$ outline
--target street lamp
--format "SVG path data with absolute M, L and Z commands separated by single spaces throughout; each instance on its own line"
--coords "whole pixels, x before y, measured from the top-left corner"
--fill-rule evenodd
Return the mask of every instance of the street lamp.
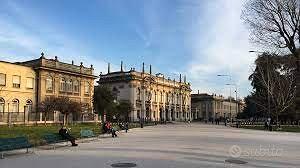
M 236 104 L 236 115 L 238 112 L 238 107 L 237 94 L 237 85 L 235 84 L 225 84 L 231 86 L 235 86 L 235 92 L 236 96 L 235 94 Z
M 270 84 L 269 69 L 269 55 L 267 55 L 267 95 L 268 99 L 267 97 L 268 101 L 268 118 L 269 120 L 271 115 L 270 108 L 270 95 L 269 90 Z M 262 54 L 266 52 L 256 51 L 251 50 L 247 52 L 252 53 L 258 53 Z
M 230 88 L 230 92 L 229 101 L 230 102 L 229 109 L 230 119 L 230 123 L 232 120 L 231 107 L 231 87 L 228 88 Z M 231 84 L 231 75 L 223 74 L 219 74 L 216 76 L 223 77 L 229 77 L 229 80 Z

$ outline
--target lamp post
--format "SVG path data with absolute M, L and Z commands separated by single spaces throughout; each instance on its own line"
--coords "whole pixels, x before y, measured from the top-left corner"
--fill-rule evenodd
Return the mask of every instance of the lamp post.
M 269 69 L 269 55 L 267 55 L 267 94 L 268 106 L 267 110 L 268 108 L 268 120 L 269 120 L 271 116 L 270 107 L 270 95 L 269 90 L 270 84 Z M 251 50 L 247 52 L 252 53 L 256 53 L 260 54 L 258 53 L 262 54 L 266 52 L 264 52 Z
M 229 103 L 230 103 L 229 107 L 230 121 L 231 123 L 232 119 L 231 108 L 231 87 L 229 87 L 230 89 Z M 217 76 L 222 77 L 229 77 L 229 80 L 231 84 L 231 75 L 222 74 L 218 74 Z
M 238 107 L 237 94 L 237 85 L 235 84 L 233 84 L 229 83 L 231 84 L 227 84 L 225 85 L 231 86 L 235 86 L 235 93 L 236 107 L 236 115 L 238 112 Z

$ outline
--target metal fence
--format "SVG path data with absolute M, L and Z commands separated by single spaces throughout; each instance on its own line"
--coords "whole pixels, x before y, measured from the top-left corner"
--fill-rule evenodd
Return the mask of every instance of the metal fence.
M 2 112 L 4 113 L 0 113 L 0 122 L 5 123 L 24 123 L 25 121 L 25 117 L 24 113 L 18 112 Z
M 0 124 L 21 124 L 40 123 L 45 122 L 46 118 L 46 122 L 55 123 L 62 123 L 64 120 L 64 115 L 58 112 L 50 113 L 44 114 L 46 113 L 38 113 L 34 112 L 26 114 L 26 116 L 24 112 L 4 112 L 0 113 Z M 68 122 L 92 122 L 96 120 L 97 115 L 96 115 L 92 113 L 84 113 L 82 114 L 77 114 L 71 115 L 73 114 L 68 115 Z

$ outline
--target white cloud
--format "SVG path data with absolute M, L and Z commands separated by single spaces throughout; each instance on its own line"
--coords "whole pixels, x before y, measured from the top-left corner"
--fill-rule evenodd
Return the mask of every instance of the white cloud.
M 95 68 L 95 76 L 100 72 L 106 72 L 106 62 L 95 58 L 99 58 L 99 55 L 90 55 L 88 50 L 84 43 L 76 41 L 77 40 L 66 36 L 66 33 L 59 31 L 57 26 L 48 23 L 38 14 L 33 11 L 26 9 L 12 1 L 4 1 L 2 5 L 7 5 L 7 13 L 8 11 L 12 17 L 8 19 L 6 14 L 0 15 L 0 60 L 11 61 L 22 61 L 39 58 L 40 52 L 44 52 L 47 58 L 52 58 L 57 55 L 60 61 L 71 63 L 72 59 L 78 66 L 82 61 L 84 65 L 88 67 L 93 64 Z
M 193 1 L 187 1 L 183 0 L 179 4 L 178 8 L 173 10 L 176 14 L 176 20 L 166 23 L 160 15 L 160 10 L 168 10 L 162 5 L 166 5 L 161 1 L 151 1 L 143 2 L 144 6 L 142 11 L 143 23 L 134 22 L 132 26 L 137 35 L 144 43 L 145 48 L 154 45 L 172 49 L 172 43 L 168 43 L 174 39 L 170 36 L 177 35 L 176 31 L 180 31 L 180 35 L 184 35 L 184 48 L 189 52 L 191 56 L 185 68 L 188 80 L 192 81 L 192 87 L 195 93 L 199 88 L 200 92 L 219 93 L 229 95 L 227 87 L 223 85 L 229 80 L 217 78 L 217 74 L 232 74 L 234 82 L 238 84 L 242 95 L 247 95 L 249 86 L 248 77 L 251 63 L 255 59 L 254 55 L 247 52 L 251 49 L 248 39 L 248 32 L 240 19 L 241 6 L 243 2 L 239 0 Z M 69 62 L 73 59 L 77 65 L 82 61 L 87 66 L 92 63 L 94 65 L 96 73 L 103 72 L 107 72 L 107 62 L 101 59 L 101 53 L 97 55 L 91 55 L 88 47 L 82 42 L 69 37 L 66 32 L 62 32 L 54 23 L 47 23 L 35 13 L 16 4 L 11 1 L 7 1 L 10 9 L 14 16 L 19 20 L 15 22 L 4 17 L 7 15 L 0 15 L 0 59 L 9 61 L 13 60 L 20 61 L 39 57 L 39 52 L 44 51 L 46 55 L 52 57 L 56 54 L 62 61 Z M 112 70 L 119 70 L 119 65 L 111 64 Z M 120 14 L 129 17 L 130 12 L 126 11 Z M 156 68 L 153 64 L 154 69 L 164 69 L 160 67 Z M 181 67 L 175 71 L 182 71 Z M 13 58 L 7 58 L 7 56 L 13 56 Z M 169 62 L 171 60 L 161 60 Z M 159 58 L 158 63 L 159 61 L 164 58 Z
M 201 91 L 213 92 L 213 90 L 218 90 L 223 87 L 225 83 L 229 83 L 229 81 L 225 79 L 218 79 L 217 74 L 228 74 L 232 75 L 232 81 L 238 84 L 242 95 L 245 96 L 248 91 L 249 84 L 247 80 L 249 73 L 250 65 L 253 61 L 255 57 L 251 56 L 248 51 L 251 47 L 248 38 L 248 31 L 244 26 L 240 18 L 240 14 L 243 1 L 235 0 L 220 0 L 206 3 L 205 10 L 198 19 L 198 23 L 187 36 L 188 37 L 186 46 L 191 45 L 193 58 L 192 58 L 188 65 L 188 73 L 192 81 L 194 91 L 200 89 Z M 199 78 L 209 79 L 215 82 L 219 82 L 218 86 L 211 83 L 202 82 Z M 228 91 L 225 95 L 229 95 Z

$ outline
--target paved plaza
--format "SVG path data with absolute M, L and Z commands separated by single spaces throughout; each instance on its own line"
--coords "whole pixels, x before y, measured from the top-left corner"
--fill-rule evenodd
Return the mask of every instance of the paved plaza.
M 300 167 L 300 134 L 294 133 L 286 133 L 270 132 L 231 128 L 222 126 L 194 123 L 190 125 L 182 123 L 159 125 L 151 127 L 138 128 L 131 130 L 127 133 L 120 133 L 118 138 L 112 138 L 106 137 L 91 141 L 80 142 L 78 147 L 60 147 L 55 150 L 44 147 L 42 148 L 34 149 L 34 153 L 24 154 L 24 151 L 12 152 L 17 154 L 10 153 L 5 159 L 0 160 L 0 168 L 111 168 L 112 166 L 118 166 L 123 167 L 122 163 L 134 163 L 139 168 L 200 168 L 215 167 L 217 168 L 226 167 L 281 168 Z M 236 162 L 240 164 L 232 163 L 229 162 Z

